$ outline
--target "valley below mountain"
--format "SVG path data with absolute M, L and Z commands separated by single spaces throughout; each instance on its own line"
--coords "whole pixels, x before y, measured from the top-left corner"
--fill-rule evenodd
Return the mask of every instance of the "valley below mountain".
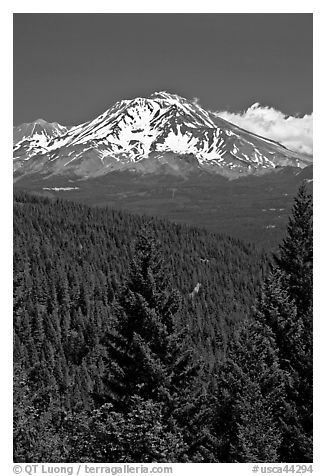
M 62 198 L 86 204 L 125 210 L 135 213 L 162 217 L 177 223 L 182 223 L 202 227 L 214 232 L 227 234 L 248 241 L 252 241 L 265 247 L 276 246 L 284 236 L 289 213 L 299 185 L 305 180 L 309 189 L 312 190 L 312 165 L 303 170 L 291 168 L 281 169 L 276 173 L 260 176 L 249 176 L 236 180 L 229 180 L 220 176 L 204 173 L 200 175 L 194 174 L 186 179 L 174 176 L 158 175 L 140 175 L 128 172 L 117 172 L 105 176 L 87 180 L 73 180 L 62 177 L 52 177 L 45 179 L 35 176 L 27 177 L 15 183 L 14 188 L 55 199 Z

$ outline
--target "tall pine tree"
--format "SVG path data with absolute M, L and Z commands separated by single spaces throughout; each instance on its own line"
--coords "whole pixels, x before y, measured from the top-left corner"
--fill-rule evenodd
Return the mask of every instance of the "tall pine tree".
M 281 369 L 287 374 L 286 397 L 286 410 L 280 418 L 283 438 L 280 455 L 282 461 L 297 462 L 312 462 L 312 387 L 313 383 L 312 338 L 313 321 L 312 308 L 313 235 L 312 224 L 312 196 L 308 192 L 304 183 L 299 189 L 292 211 L 292 215 L 289 222 L 287 235 L 280 247 L 279 255 L 275 257 L 276 264 L 265 284 L 264 290 L 258 306 L 258 315 L 261 322 L 272 330 L 278 349 Z
M 169 276 L 155 242 L 149 234 L 143 233 L 137 241 L 134 254 L 130 266 L 130 276 L 113 306 L 114 318 L 103 340 L 107 353 L 107 366 L 104 378 L 105 388 L 99 400 L 103 405 L 99 408 L 100 413 L 93 412 L 89 420 L 95 428 L 102 427 L 101 434 L 92 436 L 103 441 L 100 458 L 111 452 L 112 439 L 120 440 L 123 427 L 129 434 L 139 461 L 174 461 L 178 452 L 180 459 L 202 461 L 198 440 L 198 433 L 194 434 L 194 425 L 198 424 L 196 404 L 201 398 L 201 385 L 194 385 L 198 380 L 199 366 L 193 363 L 192 350 L 187 347 L 183 333 L 178 331 L 178 313 L 181 307 L 181 296 L 175 291 L 171 290 L 169 283 Z M 160 418 L 164 423 L 164 428 L 157 435 L 153 428 L 149 434 L 150 443 L 148 447 L 139 440 L 139 428 L 158 424 Z M 98 422 L 99 415 L 105 407 L 108 416 L 107 423 Z M 87 434 L 83 430 L 78 437 L 78 441 L 87 441 Z M 165 438 L 176 443 L 176 447 L 167 445 Z M 117 417 L 119 421 L 119 428 L 111 424 Z M 72 443 L 73 453 L 77 442 Z M 186 447 L 188 452 L 182 453 Z M 140 409 L 135 408 L 136 402 Z M 158 419 L 155 424 L 153 417 Z
M 277 265 L 285 274 L 287 278 L 287 288 L 290 296 L 295 302 L 299 313 L 303 315 L 310 312 L 312 306 L 313 284 L 313 229 L 312 225 L 313 215 L 312 195 L 307 190 L 306 184 L 304 182 L 300 187 L 294 201 L 292 211 L 287 230 L 287 235 L 280 246 L 278 255 L 274 256 Z M 307 323 L 309 328 L 311 323 Z
M 216 461 L 223 462 L 274 462 L 278 461 L 281 436 L 275 415 L 282 412 L 284 387 L 284 376 L 280 367 L 276 345 L 272 332 L 255 319 L 251 319 L 239 324 L 232 337 L 226 359 L 220 363 L 218 373 L 218 381 L 213 410 L 212 425 L 212 432 L 215 437 L 215 447 Z
M 276 263 L 265 282 L 252 319 L 241 324 L 230 342 L 226 360 L 219 365 L 217 391 L 212 431 L 215 437 L 216 457 L 218 461 L 259 462 L 275 461 L 294 462 L 312 462 L 312 198 L 303 184 L 296 197 L 288 227 L 288 233 L 280 247 L 279 255 L 275 257 Z
M 131 397 L 135 396 L 156 401 L 170 402 L 171 406 L 175 406 L 183 390 L 189 387 L 197 372 L 196 366 L 192 364 L 191 350 L 186 349 L 182 333 L 178 331 L 177 316 L 181 306 L 181 298 L 178 292 L 170 289 L 169 276 L 155 242 L 154 238 L 145 232 L 139 238 L 135 246 L 134 256 L 131 261 L 129 277 L 114 306 L 114 324 L 109 330 L 104 341 L 107 346 L 110 357 L 107 376 L 107 387 L 109 391 L 111 401 L 119 407 L 127 406 Z

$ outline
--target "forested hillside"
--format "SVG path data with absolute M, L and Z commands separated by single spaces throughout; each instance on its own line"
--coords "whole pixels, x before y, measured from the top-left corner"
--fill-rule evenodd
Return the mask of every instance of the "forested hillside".
M 311 274 L 312 270 L 311 225 L 311 198 L 303 188 L 296 207 L 304 203 L 305 213 L 300 209 L 288 230 L 294 235 L 284 245 L 271 272 L 268 257 L 249 244 L 194 228 L 111 210 L 92 208 L 70 202 L 56 201 L 19 194 L 14 196 L 14 461 L 174 462 L 283 461 L 311 461 Z M 302 215 L 307 221 L 298 223 Z

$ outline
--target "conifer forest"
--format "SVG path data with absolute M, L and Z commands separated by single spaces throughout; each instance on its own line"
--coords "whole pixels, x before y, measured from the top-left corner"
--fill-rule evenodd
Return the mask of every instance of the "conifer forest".
M 312 249 L 312 196 L 303 182 L 294 200 L 285 236 L 275 252 L 225 235 L 144 215 L 135 215 L 105 207 L 91 207 L 70 201 L 48 198 L 22 192 L 14 193 L 14 462 L 69 462 L 119 463 L 128 462 L 159 463 L 312 462 L 312 329 Z

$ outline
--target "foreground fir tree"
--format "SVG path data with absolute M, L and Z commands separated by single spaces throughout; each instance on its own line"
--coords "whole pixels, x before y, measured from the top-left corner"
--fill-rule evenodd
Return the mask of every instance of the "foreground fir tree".
M 276 264 L 285 274 L 287 278 L 287 288 L 290 296 L 295 302 L 299 313 L 302 315 L 311 312 L 313 291 L 313 211 L 312 196 L 308 191 L 304 182 L 300 187 L 292 209 L 292 215 L 289 220 L 287 235 L 279 249 L 279 253 L 275 257 Z M 312 322 L 307 323 L 309 328 Z
M 313 265 L 312 242 L 313 233 L 312 226 L 312 196 L 306 191 L 306 186 L 302 185 L 295 200 L 288 228 L 288 233 L 281 246 L 274 268 L 266 282 L 258 307 L 260 321 L 271 329 L 279 352 L 280 367 L 287 374 L 286 395 L 286 410 L 279 420 L 282 431 L 282 442 L 280 452 L 281 461 L 300 462 L 312 462 L 312 393 L 313 377 L 312 332 L 313 328 L 312 301 L 312 273 Z
M 256 320 L 247 320 L 238 326 L 229 345 L 227 358 L 220 365 L 212 419 L 213 424 L 212 431 L 215 437 L 216 462 L 278 462 L 281 435 L 275 415 L 279 413 L 283 405 L 284 383 L 284 376 L 280 366 L 275 342 L 271 331 Z
M 193 362 L 191 350 L 187 348 L 183 333 L 178 331 L 178 314 L 181 304 L 181 299 L 178 293 L 170 289 L 168 274 L 153 238 L 147 234 L 142 234 L 135 245 L 135 253 L 130 265 L 130 275 L 114 306 L 114 319 L 103 341 L 107 351 L 108 358 L 105 378 L 106 392 L 96 399 L 103 405 L 87 419 L 84 429 L 90 426 L 94 429 L 91 438 L 97 453 L 89 456 L 99 461 L 131 461 L 147 462 L 168 461 L 188 461 L 193 458 L 201 460 L 198 436 L 194 434 L 193 422 L 197 419 L 196 404 L 200 399 L 201 384 L 196 385 L 199 369 Z M 77 425 L 82 431 L 71 441 L 72 455 L 80 451 L 80 445 L 88 441 L 89 437 L 77 420 Z M 115 441 L 120 443 L 119 453 L 114 453 Z M 98 440 L 103 441 L 100 446 Z
M 181 304 L 181 296 L 169 287 L 169 278 L 161 256 L 152 237 L 147 234 L 142 234 L 135 245 L 135 254 L 130 266 L 130 275 L 114 307 L 115 319 L 104 341 L 107 346 L 110 357 L 110 367 L 108 375 L 108 385 L 111 401 L 119 408 L 128 407 L 129 398 L 135 396 L 156 401 L 173 402 L 191 382 L 197 371 L 191 360 L 191 351 L 185 349 L 185 343 L 182 335 L 177 328 L 177 317 Z
M 312 462 L 312 200 L 304 185 L 300 188 L 293 207 L 293 213 L 289 221 L 288 233 L 281 246 L 276 263 L 265 282 L 252 319 L 241 324 L 231 340 L 226 360 L 220 364 L 215 407 L 213 432 L 216 438 L 216 453 L 218 461 L 239 462 Z

